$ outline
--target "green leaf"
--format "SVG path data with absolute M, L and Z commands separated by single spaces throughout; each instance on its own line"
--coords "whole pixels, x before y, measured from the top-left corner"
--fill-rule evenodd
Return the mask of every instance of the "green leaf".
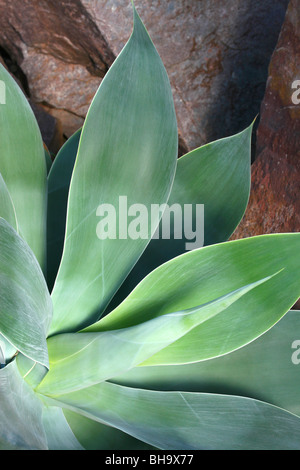
M 52 314 L 52 302 L 40 267 L 32 251 L 26 243 L 5 220 L 0 218 L 0 333 L 17 349 L 31 359 L 48 367 L 48 356 L 46 338 Z
M 34 389 L 35 389 L 42 380 L 47 373 L 48 372 L 48 368 L 30 359 L 19 352 L 16 358 L 16 362 L 21 375 L 26 382 Z
M 0 217 L 4 219 L 16 230 L 18 230 L 18 225 L 16 217 L 15 209 L 11 198 L 7 187 L 3 178 L 2 177 L 1 172 L 0 175 Z
M 126 450 L 151 450 L 156 449 L 152 446 L 150 446 L 115 428 L 87 418 L 77 413 L 65 409 L 63 412 L 74 434 L 86 450 L 115 450 L 119 451 Z
M 183 336 L 197 326 L 207 321 L 221 312 L 248 292 L 271 278 L 266 278 L 241 288 L 207 304 L 184 311 L 169 314 L 155 318 L 139 325 L 119 330 L 96 333 L 64 334 L 53 337 L 48 340 L 48 347 L 50 362 L 50 370 L 38 388 L 39 392 L 48 395 L 57 395 L 86 387 L 114 377 L 122 372 L 134 367 Z M 103 361 L 102 351 L 106 351 L 106 357 Z
M 179 159 L 176 176 L 169 203 L 171 205 L 176 203 L 185 204 L 205 204 L 204 223 L 205 227 L 204 244 L 209 245 L 227 241 L 242 219 L 248 203 L 250 191 L 251 139 L 253 123 L 243 131 L 235 135 L 212 142 L 189 153 Z M 185 251 L 182 246 L 181 252 Z
M 56 156 L 48 176 L 48 202 L 47 225 L 47 282 L 50 290 L 52 290 L 60 263 L 63 251 L 65 232 L 66 218 L 69 188 L 76 157 L 80 137 L 81 133 L 80 129 L 68 139 L 62 147 Z
M 48 406 L 43 407 L 42 421 L 44 428 L 47 440 L 48 450 L 67 450 L 71 451 L 78 450 L 85 450 L 78 441 L 72 431 L 64 415 L 63 411 L 60 407 Z
M 267 331 L 288 311 L 298 298 L 300 293 L 299 280 L 300 244 L 300 233 L 266 235 L 222 243 L 198 249 L 182 255 L 162 265 L 147 276 L 124 301 L 119 307 L 85 331 L 101 331 L 117 329 L 135 325 L 155 317 L 206 303 L 238 288 L 264 278 L 282 270 L 278 275 L 249 292 L 217 316 L 195 328 L 188 334 L 149 359 L 146 365 L 165 364 L 176 364 L 199 361 L 222 355 L 243 346 Z
M 175 177 L 168 203 L 170 210 L 174 204 L 179 204 L 183 212 L 185 203 L 193 206 L 191 226 L 196 227 L 201 234 L 196 234 L 202 240 L 202 232 L 204 228 L 204 246 L 226 241 L 235 230 L 243 215 L 249 199 L 250 181 L 251 143 L 253 124 L 245 130 L 235 135 L 205 145 L 181 157 L 178 161 Z M 55 262 L 54 275 L 57 271 L 63 247 L 68 191 L 78 148 L 81 129 L 79 130 L 64 145 L 55 160 L 53 169 L 49 176 L 49 209 L 51 220 L 50 231 L 48 230 L 48 239 L 55 238 L 59 243 L 59 249 L 52 247 L 49 243 L 48 267 Z M 174 225 L 170 223 L 170 239 L 152 239 L 144 252 L 112 300 L 108 308 L 110 310 L 117 306 L 136 286 L 144 277 L 161 264 L 187 251 L 186 243 L 191 243 L 186 236 L 181 239 L 174 239 Z M 204 224 L 200 226 L 199 222 L 196 218 L 195 208 L 197 204 L 204 204 Z M 162 217 L 168 221 L 168 211 Z M 56 251 L 60 254 L 58 260 L 55 255 Z M 162 221 L 158 230 L 162 231 Z M 58 186 L 55 181 L 60 181 Z
M 17 352 L 16 348 L 9 343 L 1 334 L 0 336 L 0 369 L 4 366 L 9 362 L 10 362 L 13 357 Z
M 116 211 L 117 220 L 125 215 L 119 209 L 120 197 L 127 198 L 128 207 L 138 203 L 149 209 L 154 200 L 157 204 L 165 203 L 168 199 L 175 172 L 177 157 L 177 125 L 170 83 L 162 62 L 138 15 L 134 10 L 134 30 L 128 42 L 102 82 L 89 110 L 83 128 L 69 193 L 66 233 L 63 256 L 52 294 L 54 306 L 54 314 L 51 333 L 73 331 L 93 322 L 97 319 L 145 249 L 154 230 L 149 228 L 145 239 L 122 238 L 122 234 L 115 239 L 98 239 L 97 227 L 100 222 L 97 210 L 100 204 L 110 204 Z
M 6 184 L 14 205 L 20 233 L 33 251 L 42 268 L 45 269 L 46 245 L 46 213 L 47 179 L 44 147 L 39 128 L 32 110 L 20 87 L 0 63 L 0 80 L 5 83 L 6 104 L 0 107 L 0 172 Z
M 166 210 L 162 218 L 168 224 L 170 219 L 170 239 L 152 239 L 145 251 L 113 299 L 108 309 L 110 311 L 118 305 L 136 286 L 144 277 L 161 264 L 191 249 L 227 241 L 238 225 L 246 209 L 249 197 L 250 187 L 251 140 L 253 124 L 243 131 L 235 135 L 205 145 L 179 158 L 174 182 L 168 203 L 170 214 Z M 174 234 L 174 224 L 170 218 L 172 214 L 172 207 L 180 206 L 183 216 L 186 210 L 185 204 L 193 207 L 192 216 L 182 228 L 182 237 L 177 239 Z M 196 211 L 196 205 L 204 205 L 204 221 Z M 163 234 L 163 224 L 161 220 L 159 231 Z
M 43 450 L 47 450 L 47 444 L 41 418 L 42 414 L 42 404 L 36 395 L 27 383 L 22 378 L 17 368 L 15 360 L 0 371 L 0 450 L 25 450 L 30 449 Z
M 190 364 L 170 366 L 136 367 L 130 371 L 114 379 L 115 383 L 132 387 L 159 390 L 170 390 L 193 391 L 212 393 L 220 393 L 245 396 L 261 400 L 280 407 L 300 416 L 299 380 L 300 362 L 300 311 L 291 310 L 272 328 L 259 338 L 244 347 L 224 356 L 206 361 Z
M 149 444 L 161 449 L 172 450 L 202 450 L 300 450 L 300 418 L 281 409 L 263 402 L 242 397 L 198 393 L 176 392 L 161 392 L 136 389 L 117 385 L 107 382 L 59 397 L 59 403 L 63 406 L 91 418 L 115 427 Z

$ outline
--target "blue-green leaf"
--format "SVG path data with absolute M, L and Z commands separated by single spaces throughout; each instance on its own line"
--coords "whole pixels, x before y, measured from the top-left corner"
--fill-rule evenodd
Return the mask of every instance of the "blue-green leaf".
M 96 228 L 100 222 L 97 208 L 103 204 L 109 204 L 116 212 L 116 221 L 125 214 L 119 209 L 120 197 L 125 198 L 129 208 L 137 202 L 149 210 L 152 203 L 162 204 L 168 200 L 176 169 L 178 140 L 176 119 L 171 88 L 167 74 L 160 58 L 138 14 L 134 9 L 134 30 L 127 44 L 104 78 L 88 112 L 82 131 L 69 193 L 66 230 L 63 256 L 52 293 L 54 312 L 51 333 L 72 331 L 91 323 L 99 317 L 146 247 L 159 221 L 152 221 L 154 227 L 148 227 L 146 236 L 136 240 L 119 233 L 115 239 L 102 237 Z
M 47 333 L 52 317 L 52 303 L 42 271 L 32 251 L 26 243 L 5 220 L 0 218 L 0 332 L 14 347 L 32 360 L 48 366 L 48 353 L 46 341 Z
M 0 105 L 0 172 L 6 184 L 14 206 L 18 223 L 18 231 L 31 248 L 43 269 L 45 269 L 46 255 L 46 209 L 47 187 L 47 173 L 44 148 L 40 131 L 32 110 L 26 98 L 16 82 L 0 63 L 0 80 L 5 83 L 6 104 Z

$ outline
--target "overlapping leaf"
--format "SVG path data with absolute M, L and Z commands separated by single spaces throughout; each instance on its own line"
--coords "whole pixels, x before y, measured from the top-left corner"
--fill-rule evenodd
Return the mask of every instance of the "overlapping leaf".
M 31 388 L 22 378 L 14 361 L 3 369 L 0 370 L 0 400 L 1 404 L 0 411 L 0 450 L 47 450 L 47 443 L 42 421 L 42 404 Z
M 300 349 L 300 311 L 291 310 L 272 328 L 259 338 L 242 348 L 218 358 L 191 364 L 168 366 L 136 367 L 130 371 L 114 379 L 114 382 L 131 387 L 159 390 L 170 390 L 193 391 L 212 393 L 221 393 L 244 396 L 261 400 L 280 407 L 300 416 L 299 389 Z
M 100 333 L 61 334 L 49 339 L 48 346 L 51 367 L 49 372 L 38 388 L 38 392 L 53 396 L 80 389 L 109 379 L 124 371 L 131 369 L 164 348 L 185 335 L 194 328 L 214 317 L 227 308 L 233 303 L 253 289 L 270 279 L 266 278 L 243 287 L 216 300 L 189 310 L 160 316 L 149 321 L 135 326 L 119 330 Z M 106 352 L 105 360 L 103 360 L 102 351 Z
M 298 298 L 300 293 L 298 274 L 298 267 L 300 259 L 300 233 L 266 235 L 228 242 L 207 247 L 184 254 L 164 264 L 148 275 L 124 301 L 119 307 L 85 331 L 101 331 L 117 329 L 132 326 L 164 314 L 188 308 L 208 302 L 242 286 L 271 275 L 281 270 L 278 275 L 249 292 L 216 317 L 195 328 L 189 333 L 148 360 L 147 365 L 194 362 L 225 354 L 248 343 L 268 330 L 288 311 Z
M 30 246 L 43 269 L 45 268 L 46 246 L 46 209 L 47 187 L 47 174 L 44 147 L 39 128 L 32 110 L 21 90 L 15 81 L 0 63 L 0 80 L 5 83 L 5 104 L 1 105 L 0 120 L 0 172 L 6 184 L 15 209 L 20 234 Z
M 58 403 L 86 416 L 115 427 L 133 436 L 161 449 L 183 450 L 187 449 L 198 450 L 204 449 L 209 450 L 300 450 L 300 418 L 281 409 L 263 402 L 242 397 L 210 394 L 179 392 L 161 392 L 137 389 L 116 385 L 108 382 L 107 382 L 59 397 Z
M 16 230 L 18 230 L 18 225 L 14 206 L 10 195 L 7 187 L 0 173 L 0 217 L 4 219 Z
M 0 332 L 14 347 L 32 360 L 48 366 L 48 354 L 46 342 L 47 333 L 52 317 L 52 302 L 40 267 L 34 255 L 26 243 L 5 220 L 0 218 Z
M 61 407 L 49 406 L 43 406 L 42 421 L 47 441 L 47 445 L 49 450 L 67 450 L 71 451 L 80 450 L 85 450 L 76 438 L 71 429 L 64 415 L 63 411 Z
M 167 224 L 170 216 L 170 237 L 166 239 L 162 238 L 162 221 L 158 230 L 160 237 L 152 240 L 114 297 L 108 308 L 111 310 L 119 304 L 147 274 L 161 264 L 187 251 L 186 243 L 192 243 L 196 249 L 198 244 L 208 245 L 226 241 L 236 228 L 246 208 L 250 189 L 250 162 L 252 125 L 240 133 L 211 143 L 197 149 L 181 157 L 178 161 L 175 177 L 168 203 L 170 212 L 165 211 L 164 218 Z M 68 192 L 73 169 L 75 162 L 81 131 L 80 129 L 68 140 L 56 157 L 53 167 L 49 175 L 48 234 L 48 280 L 52 286 L 57 272 L 63 248 Z M 179 205 L 184 216 L 184 207 L 188 203 L 192 208 L 189 224 L 189 232 L 186 237 L 182 226 L 182 238 L 174 239 L 174 224 L 172 220 L 172 209 L 175 205 Z M 196 205 L 202 204 L 204 208 L 204 221 L 196 217 Z M 195 227 L 197 227 L 197 240 L 194 240 Z
M 164 238 L 163 222 L 160 223 L 158 239 L 152 239 L 142 256 L 120 288 L 107 310 L 111 310 L 119 304 L 136 286 L 144 277 L 161 264 L 189 250 L 226 241 L 235 230 L 245 211 L 248 202 L 250 187 L 251 137 L 253 125 L 252 125 L 240 133 L 205 145 L 179 158 L 174 182 L 168 203 L 168 210 L 164 211 L 163 219 L 166 226 L 170 228 L 170 238 Z M 181 221 L 176 221 L 176 215 L 172 218 L 174 208 L 175 214 L 181 215 Z M 181 233 L 175 235 L 175 226 Z M 185 220 L 186 213 L 190 217 Z M 180 206 L 180 211 L 175 207 Z
M 152 446 L 150 446 L 143 442 L 138 440 L 114 427 L 108 426 L 88 418 L 80 414 L 71 411 L 65 408 L 63 412 L 73 432 L 77 438 L 82 444 L 86 450 L 114 450 L 118 451 L 127 450 L 151 450 L 156 449 Z
M 0 369 L 10 362 L 17 352 L 16 348 L 8 341 L 6 339 L 3 335 L 0 334 Z
M 56 156 L 48 176 L 48 201 L 47 224 L 47 282 L 50 290 L 52 290 L 60 263 L 63 250 L 65 232 L 66 218 L 69 189 L 80 137 L 82 130 L 78 130 L 64 144 Z
M 177 126 L 171 88 L 163 64 L 136 11 L 134 11 L 134 29 L 130 39 L 112 66 L 102 82 L 88 112 L 83 128 L 69 192 L 65 244 L 61 263 L 52 294 L 54 306 L 54 314 L 51 333 L 75 330 L 94 321 L 104 309 L 144 250 L 153 232 L 149 229 L 146 238 L 135 240 L 121 235 L 116 239 L 101 239 L 97 234 L 97 208 L 102 204 L 110 204 L 116 211 L 117 220 L 124 215 L 119 210 L 119 197 L 125 197 L 129 207 L 137 202 L 148 208 L 154 201 L 158 204 L 165 203 L 168 199 L 175 172 L 177 153 Z

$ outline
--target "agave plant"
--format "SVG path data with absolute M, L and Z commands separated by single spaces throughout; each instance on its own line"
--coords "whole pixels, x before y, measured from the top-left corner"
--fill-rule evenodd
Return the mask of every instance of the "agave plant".
M 290 359 L 300 325 L 299 311 L 289 311 L 300 295 L 300 233 L 263 235 L 234 241 L 228 241 L 244 214 L 250 190 L 250 149 L 252 125 L 238 134 L 206 145 L 178 158 L 178 132 L 171 88 L 162 61 L 133 5 L 134 25 L 130 38 L 101 83 L 87 114 L 84 124 L 62 147 L 53 163 L 44 147 L 37 123 L 24 95 L 7 71 L 1 65 L 0 78 L 5 85 L 6 103 L 0 107 L 0 360 L 0 449 L 7 449 L 300 449 L 300 407 L 297 386 L 297 364 Z M 155 236 L 165 220 L 160 211 L 142 233 L 142 207 L 149 213 L 154 205 L 169 207 L 204 204 L 204 245 L 186 251 L 186 241 L 172 233 L 165 239 Z M 108 220 L 102 216 L 112 208 L 116 218 L 115 237 L 108 233 Z M 120 196 L 131 208 L 126 219 Z M 133 222 L 135 237 L 124 233 Z M 195 224 L 197 212 L 189 216 Z

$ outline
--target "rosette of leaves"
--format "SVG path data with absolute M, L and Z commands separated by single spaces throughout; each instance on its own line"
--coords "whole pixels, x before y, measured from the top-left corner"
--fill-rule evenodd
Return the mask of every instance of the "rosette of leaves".
M 244 214 L 250 190 L 250 149 L 252 125 L 238 134 L 203 146 L 177 159 L 177 124 L 170 84 L 162 62 L 135 8 L 133 33 L 102 82 L 92 102 L 82 129 L 66 142 L 52 163 L 44 147 L 38 126 L 26 99 L 6 70 L 1 65 L 0 78 L 5 84 L 6 104 L 0 107 L 0 391 L 0 449 L 300 449 L 300 410 L 297 386 L 297 367 L 291 359 L 292 345 L 300 325 L 299 312 L 290 310 L 300 294 L 300 233 L 263 235 L 235 241 L 228 240 Z M 150 210 L 152 204 L 205 205 L 204 246 L 187 252 L 184 238 L 158 239 L 152 235 L 165 219 L 157 217 L 145 237 L 97 237 L 98 206 L 105 203 L 115 208 L 117 222 L 125 215 L 118 208 L 119 196 L 126 196 L 129 207 L 137 203 Z

